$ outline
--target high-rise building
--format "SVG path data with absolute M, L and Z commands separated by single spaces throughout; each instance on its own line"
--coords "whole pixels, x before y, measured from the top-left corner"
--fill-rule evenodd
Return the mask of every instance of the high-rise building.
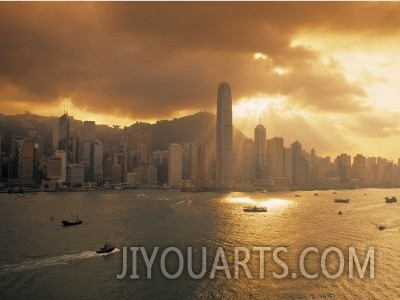
M 337 174 L 341 181 L 344 182 L 349 182 L 351 178 L 351 157 L 348 155 L 344 153 L 343 153 L 339 156 L 337 156 L 336 160 Z
M 284 141 L 282 137 L 275 137 L 267 140 L 267 171 L 268 177 L 283 177 L 284 175 Z
M 59 116 L 58 123 L 58 150 L 62 150 L 68 152 L 69 150 L 70 127 L 70 119 L 67 113 L 63 114 L 60 118 Z
M 68 172 L 70 177 L 68 181 L 72 187 L 82 187 L 84 184 L 84 165 L 82 164 L 73 164 L 69 166 L 70 171 Z
M 20 180 L 22 185 L 29 185 L 33 184 L 34 166 L 34 144 L 33 140 L 29 138 L 30 139 L 25 139 L 22 141 L 21 158 L 21 176 Z
M 182 179 L 185 180 L 189 180 L 191 176 L 190 177 L 191 169 L 191 145 L 192 147 L 191 143 L 183 143 L 182 146 Z
M 47 164 L 47 176 L 49 180 L 55 181 L 61 184 L 65 184 L 67 179 L 66 165 L 66 152 L 62 150 L 56 150 L 54 156 L 49 158 Z
M 287 149 L 285 146 L 284 151 L 284 176 L 287 177 L 292 177 L 292 153 L 291 148 L 287 147 Z
M 169 159 L 168 160 L 168 182 L 169 186 L 178 188 L 182 187 L 182 146 L 179 144 L 175 143 L 171 143 L 168 148 Z
M 218 88 L 217 99 L 217 115 L 216 138 L 216 182 L 218 187 L 232 187 L 233 184 L 232 175 L 233 129 L 232 120 L 232 106 L 231 89 L 229 83 L 225 82 L 221 82 Z
M 352 177 L 361 181 L 366 181 L 367 177 L 366 162 L 366 157 L 365 157 L 360 154 L 356 154 L 358 155 L 353 158 L 352 173 Z
M 293 185 L 297 186 L 298 187 L 305 187 L 307 186 L 309 182 L 308 178 L 309 176 L 308 163 L 306 159 L 303 154 L 302 147 L 302 145 L 297 141 L 295 141 L 295 142 L 291 144 L 292 156 L 292 179 Z
M 203 188 L 207 183 L 207 148 L 207 144 L 201 143 L 192 143 L 190 153 L 190 179 L 193 186 L 199 188 Z
M 157 151 L 153 151 L 152 158 L 152 165 L 156 167 L 157 169 L 157 179 L 159 184 L 162 185 L 167 185 L 168 179 L 168 161 L 169 153 L 166 149 L 165 151 L 155 150 Z
M 91 161 L 90 168 L 92 172 L 92 177 L 91 175 L 92 180 L 98 184 L 98 185 L 102 185 L 103 183 L 103 145 L 101 141 L 97 139 L 95 139 L 92 144 L 91 149 Z
M 85 171 L 85 180 L 86 182 L 91 181 L 90 174 L 90 163 L 91 145 L 95 138 L 95 122 L 93 121 L 84 121 L 83 125 L 82 136 L 82 152 L 81 156 L 82 160 L 81 160 L 84 165 Z
M 249 138 L 244 140 L 243 145 L 243 149 L 242 154 L 243 158 L 242 177 L 242 182 L 246 184 L 249 184 L 253 182 L 254 176 L 254 143 L 252 139 Z
M 255 127 L 254 132 L 254 148 L 255 154 L 254 152 L 255 162 L 255 178 L 258 179 L 266 178 L 266 174 L 265 170 L 266 164 L 266 150 L 267 146 L 266 141 L 266 131 L 265 127 L 261 124 L 259 124 Z

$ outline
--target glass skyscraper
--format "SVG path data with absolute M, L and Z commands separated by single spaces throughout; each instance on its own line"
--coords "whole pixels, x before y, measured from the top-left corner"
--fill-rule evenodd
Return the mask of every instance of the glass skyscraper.
M 221 82 L 218 88 L 217 101 L 217 114 L 216 137 L 216 174 L 217 186 L 222 187 L 232 187 L 233 183 L 232 178 L 233 161 L 232 157 L 233 141 L 232 109 L 231 89 L 229 83 L 225 82 Z

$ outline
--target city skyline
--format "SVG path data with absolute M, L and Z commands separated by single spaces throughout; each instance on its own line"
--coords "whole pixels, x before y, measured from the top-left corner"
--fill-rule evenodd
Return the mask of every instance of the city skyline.
M 128 125 L 140 120 L 153 122 L 160 119 L 170 119 L 205 110 L 215 113 L 215 85 L 224 78 L 232 85 L 234 125 L 250 137 L 259 119 L 267 129 L 267 140 L 277 135 L 289 142 L 300 140 L 304 149 L 315 148 L 319 154 L 333 156 L 345 152 L 353 156 L 360 153 L 366 156 L 382 156 L 397 160 L 400 106 L 396 103 L 399 92 L 397 71 L 400 65 L 399 44 L 400 22 L 397 17 L 400 9 L 399 3 L 312 3 L 0 3 L 0 36 L 3 42 L 0 59 L 0 100 L 2 104 L 2 113 L 10 115 L 30 110 L 34 114 L 59 116 L 66 103 L 71 116 L 83 120 L 94 120 L 98 123 Z M 222 13 L 228 13 L 229 17 L 221 24 L 220 17 Z M 148 18 L 155 13 L 158 18 Z

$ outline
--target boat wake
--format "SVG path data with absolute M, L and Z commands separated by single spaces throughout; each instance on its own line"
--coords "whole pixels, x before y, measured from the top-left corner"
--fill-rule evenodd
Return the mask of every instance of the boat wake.
M 79 253 L 73 254 L 68 254 L 52 257 L 36 259 L 28 259 L 24 261 L 14 264 L 5 265 L 1 266 L 2 273 L 5 272 L 19 272 L 24 271 L 53 266 L 60 265 L 66 265 L 75 261 L 97 257 L 101 256 L 105 256 L 121 251 L 116 247 L 114 250 L 108 253 L 97 254 L 96 251 L 83 251 Z
M 176 203 L 171 206 L 172 208 L 176 207 L 180 205 L 187 204 L 191 204 L 192 202 L 192 200 L 188 199 L 184 199 L 186 200 L 182 200 Z
M 111 252 L 105 253 L 99 253 L 101 254 L 96 253 L 97 256 L 106 256 L 110 255 L 114 253 L 120 252 L 120 249 L 116 248 L 114 248 Z

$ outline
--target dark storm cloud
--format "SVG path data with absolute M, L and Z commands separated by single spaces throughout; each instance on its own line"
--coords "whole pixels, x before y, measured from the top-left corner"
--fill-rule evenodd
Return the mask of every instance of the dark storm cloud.
M 230 81 L 235 99 L 260 93 L 273 95 L 279 93 L 293 99 L 293 104 L 321 110 L 363 110 L 361 99 L 366 95 L 361 87 L 347 81 L 340 68 L 323 67 L 319 61 L 319 54 L 300 47 L 290 48 L 291 37 L 299 30 L 320 28 L 330 32 L 338 32 L 342 34 L 388 35 L 399 28 L 399 3 L 239 3 L 208 3 L 204 2 L 186 3 L 175 2 L 169 3 L 122 2 L 116 3 L 85 2 L 71 3 L 36 3 L 0 3 L 0 95 L 1 99 L 29 102 L 34 107 L 35 103 L 55 102 L 60 98 L 71 97 L 73 103 L 94 112 L 111 112 L 117 107 L 121 115 L 139 118 L 167 117 L 179 110 L 186 109 L 215 108 L 216 88 L 220 80 Z M 293 70 L 285 76 L 278 76 L 272 71 L 277 65 Z M 254 61 L 251 56 L 256 52 L 261 52 L 270 57 L 268 61 Z

